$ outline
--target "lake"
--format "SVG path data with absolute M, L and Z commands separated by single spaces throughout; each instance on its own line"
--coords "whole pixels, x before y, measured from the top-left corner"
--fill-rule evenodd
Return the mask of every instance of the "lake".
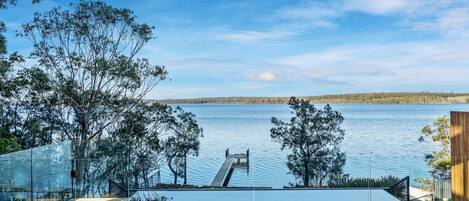
M 199 124 L 204 130 L 204 136 L 201 140 L 200 152 L 198 157 L 188 157 L 188 179 L 190 184 L 201 185 L 209 185 L 224 160 L 225 151 L 228 147 L 231 153 L 244 153 L 249 148 L 251 157 L 249 170 L 236 169 L 230 182 L 230 186 L 270 186 L 278 188 L 297 182 L 296 178 L 290 174 L 286 165 L 286 157 L 288 150 L 281 151 L 279 143 L 273 141 L 270 136 L 271 120 L 273 116 L 286 120 L 292 116 L 291 111 L 286 105 L 245 105 L 241 104 L 225 105 L 210 104 L 202 105 L 195 104 L 191 105 L 180 105 L 184 110 L 195 113 Z M 340 148 L 347 154 L 347 160 L 343 171 L 353 177 L 367 176 L 378 177 L 387 175 L 404 176 L 410 175 L 412 179 L 418 177 L 429 177 L 429 170 L 424 159 L 424 155 L 436 149 L 436 145 L 429 142 L 419 144 L 420 129 L 424 126 L 433 122 L 436 118 L 444 115 L 449 116 L 449 111 L 469 111 L 469 104 L 439 105 L 356 105 L 332 105 L 333 109 L 340 111 L 345 119 L 342 127 L 347 132 Z M 163 167 L 162 178 L 164 182 L 172 182 L 171 178 L 165 166 Z

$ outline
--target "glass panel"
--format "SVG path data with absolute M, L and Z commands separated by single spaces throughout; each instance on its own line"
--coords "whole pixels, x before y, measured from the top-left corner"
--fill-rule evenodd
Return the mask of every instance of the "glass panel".
M 60 143 L 49 145 L 2 155 L 0 155 L 0 186 L 2 193 L 0 196 L 0 200 L 9 200 L 13 199 L 22 200 L 30 200 L 33 191 L 34 198 L 40 198 L 65 191 L 70 190 L 71 186 L 70 172 L 72 167 L 71 150 L 69 141 Z

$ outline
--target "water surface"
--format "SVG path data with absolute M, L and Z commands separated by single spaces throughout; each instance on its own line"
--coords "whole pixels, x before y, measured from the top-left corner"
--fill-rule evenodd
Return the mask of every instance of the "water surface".
M 296 182 L 296 178 L 289 174 L 285 163 L 288 150 L 281 151 L 280 145 L 271 139 L 270 132 L 272 125 L 270 121 L 273 116 L 286 120 L 292 116 L 291 111 L 286 105 L 245 105 L 241 104 L 227 105 L 217 105 L 213 104 L 201 105 L 179 105 L 186 110 L 196 114 L 198 122 L 203 128 L 205 137 L 201 139 L 201 144 L 199 157 L 190 157 L 188 163 L 188 174 L 189 184 L 208 185 L 223 162 L 226 148 L 230 148 L 232 153 L 243 153 L 250 148 L 251 162 L 249 173 L 245 170 L 236 170 L 229 185 L 233 186 L 263 186 L 282 187 Z M 450 110 L 469 111 L 469 104 L 439 105 L 332 105 L 333 109 L 339 110 L 345 118 L 343 126 L 346 132 L 345 138 L 342 143 L 342 150 L 347 154 L 347 160 L 344 172 L 353 176 L 371 176 L 376 177 L 392 174 L 398 176 L 405 176 L 409 175 L 413 178 L 427 176 L 429 170 L 424 160 L 424 154 L 434 151 L 436 147 L 433 143 L 419 143 L 418 138 L 422 127 L 433 122 L 436 118 L 444 115 L 449 116 Z M 162 180 L 170 182 L 170 177 L 166 176 Z

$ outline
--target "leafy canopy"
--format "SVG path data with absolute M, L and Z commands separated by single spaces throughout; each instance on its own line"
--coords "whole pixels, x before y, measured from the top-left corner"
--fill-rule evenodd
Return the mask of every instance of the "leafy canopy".
M 30 56 L 36 63 L 29 71 L 43 76 L 43 82 L 48 86 L 48 90 L 37 94 L 35 108 L 48 108 L 48 117 L 54 117 L 47 122 L 55 122 L 52 127 L 57 129 L 54 136 L 55 140 L 71 140 L 75 159 L 88 159 L 92 152 L 96 150 L 96 144 L 113 132 L 111 129 L 132 109 L 142 102 L 143 97 L 162 80 L 166 79 L 167 73 L 163 66 L 153 65 L 145 58 L 141 58 L 137 55 L 146 43 L 153 38 L 153 27 L 143 23 L 138 23 L 131 10 L 124 8 L 115 8 L 102 2 L 84 1 L 71 5 L 72 10 L 56 7 L 45 13 L 35 13 L 32 21 L 23 25 L 23 30 L 18 35 L 29 39 L 34 47 Z M 90 165 L 86 165 L 84 161 L 78 160 L 76 165 L 79 179 L 91 178 Z M 33 75 L 33 81 L 38 77 Z
M 31 57 L 37 61 L 38 65 L 32 68 L 44 73 L 51 87 L 48 93 L 43 93 L 42 103 L 56 108 L 55 112 L 62 120 L 61 129 L 68 139 L 74 140 L 77 144 L 78 156 L 83 157 L 88 144 L 91 139 L 98 140 L 108 126 L 115 123 L 129 110 L 135 105 L 161 80 L 165 79 L 167 74 L 164 67 L 150 64 L 147 59 L 136 57 L 139 51 L 153 37 L 152 28 L 146 24 L 140 24 L 135 21 L 135 17 L 129 9 L 118 9 L 101 2 L 82 2 L 75 6 L 75 11 L 70 11 L 57 7 L 45 13 L 36 13 L 32 22 L 23 25 L 23 30 L 19 35 L 29 38 L 34 47 Z
M 15 151 L 21 148 L 21 144 L 17 138 L 19 136 L 20 130 L 26 130 L 28 129 L 21 128 L 24 120 L 17 113 L 20 109 L 17 103 L 21 92 L 25 86 L 20 80 L 20 79 L 13 74 L 13 66 L 15 63 L 24 61 L 22 56 L 15 52 L 8 54 L 7 47 L 7 38 L 3 35 L 7 29 L 6 24 L 2 21 L 0 21 L 0 154 Z M 7 6 L 16 4 L 16 0 L 0 0 L 0 11 L 7 8 Z M 39 0 L 33 0 L 32 3 L 37 3 Z
M 173 183 L 177 185 L 177 179 L 184 176 L 184 184 L 188 183 L 187 182 L 187 173 L 185 169 L 186 165 L 185 160 L 188 154 L 192 154 L 197 157 L 199 152 L 200 146 L 200 138 L 203 137 L 203 130 L 198 124 L 195 118 L 195 115 L 190 112 L 187 112 L 178 106 L 175 111 L 175 120 L 171 126 L 172 135 L 169 136 L 164 142 L 164 150 L 168 165 L 169 168 L 173 174 L 174 178 Z
M 444 179 L 450 178 L 451 164 L 451 144 L 450 125 L 450 121 L 448 117 L 444 116 L 445 117 L 440 117 L 431 125 L 427 125 L 421 129 L 422 134 L 423 135 L 419 137 L 419 141 L 422 142 L 430 140 L 435 143 L 439 145 L 440 149 L 433 152 L 424 156 L 426 160 L 428 165 L 432 168 L 432 175 L 437 178 Z
M 309 186 L 312 180 L 319 186 L 323 185 L 324 180 L 334 175 L 338 175 L 342 174 L 342 168 L 345 163 L 345 154 L 340 151 L 340 144 L 346 132 L 340 126 L 344 119 L 342 115 L 337 111 L 332 110 L 331 106 L 327 105 L 322 109 L 318 109 L 308 101 L 292 97 L 288 104 L 293 111 L 294 116 L 287 122 L 282 121 L 272 116 L 273 127 L 271 130 L 271 137 L 281 144 L 281 150 L 288 149 L 292 151 L 288 156 L 287 166 L 292 174 L 302 179 L 305 186 Z

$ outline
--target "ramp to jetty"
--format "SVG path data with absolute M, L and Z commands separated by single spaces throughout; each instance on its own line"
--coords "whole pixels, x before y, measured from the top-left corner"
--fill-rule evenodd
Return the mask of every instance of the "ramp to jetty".
M 224 162 L 217 173 L 213 180 L 210 186 L 226 187 L 228 184 L 234 169 L 237 168 L 249 168 L 249 148 L 246 152 L 246 154 L 231 154 L 229 153 L 229 149 L 227 149 L 225 155 L 226 157 Z

